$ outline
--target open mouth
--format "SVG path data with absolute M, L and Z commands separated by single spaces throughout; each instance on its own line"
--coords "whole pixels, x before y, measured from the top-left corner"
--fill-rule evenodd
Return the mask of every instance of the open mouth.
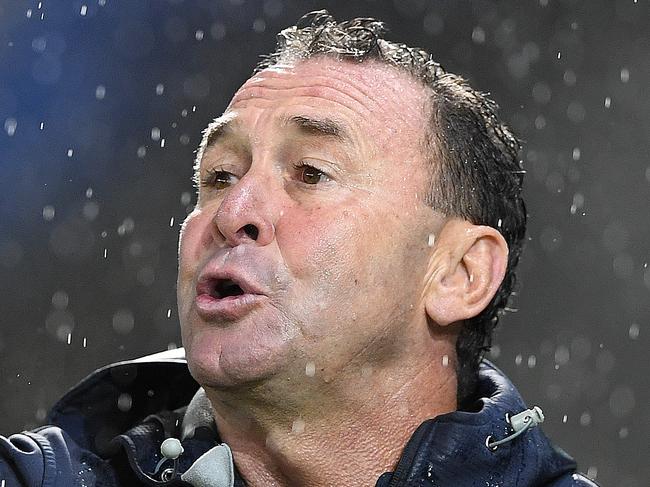
M 241 287 L 233 281 L 229 279 L 217 279 L 212 282 L 210 293 L 210 296 L 216 299 L 222 299 L 228 297 L 233 297 L 240 296 L 245 294 Z

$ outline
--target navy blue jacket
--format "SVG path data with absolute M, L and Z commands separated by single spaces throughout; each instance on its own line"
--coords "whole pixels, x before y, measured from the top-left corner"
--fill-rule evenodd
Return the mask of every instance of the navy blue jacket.
M 27 486 L 68 487 L 74 486 L 105 487 L 146 485 L 199 487 L 216 484 L 210 482 L 186 483 L 179 475 L 188 470 L 199 457 L 221 443 L 203 392 L 190 376 L 182 352 L 177 357 L 161 354 L 112 365 L 96 371 L 69 392 L 54 406 L 48 418 L 49 425 L 6 438 L 0 436 L 0 487 Z M 491 451 L 486 445 L 486 438 L 501 439 L 513 433 L 505 414 L 514 415 L 526 409 L 522 399 L 510 381 L 491 363 L 484 361 L 481 366 L 479 384 L 471 411 L 456 411 L 427 420 L 418 427 L 405 447 L 394 471 L 385 473 L 378 479 L 368 479 L 368 483 L 376 482 L 376 487 L 515 487 L 576 487 L 597 485 L 576 472 L 575 462 L 565 453 L 552 445 L 539 427 L 528 428 L 523 434 Z M 171 459 L 155 470 L 161 459 L 160 446 L 163 440 L 172 437 L 181 439 L 184 452 L 178 459 L 175 478 L 161 481 L 161 471 L 171 466 Z M 245 483 L 237 471 L 235 457 L 230 486 L 244 487 Z

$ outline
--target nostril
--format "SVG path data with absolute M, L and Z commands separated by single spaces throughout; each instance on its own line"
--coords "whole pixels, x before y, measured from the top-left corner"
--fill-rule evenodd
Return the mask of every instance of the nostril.
M 248 224 L 243 227 L 243 231 L 245 232 L 247 236 L 253 240 L 257 240 L 259 234 L 259 230 L 258 229 L 255 225 L 251 224 Z

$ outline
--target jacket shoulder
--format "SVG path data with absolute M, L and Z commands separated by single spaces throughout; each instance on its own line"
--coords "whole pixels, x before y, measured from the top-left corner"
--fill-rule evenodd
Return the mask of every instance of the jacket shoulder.
M 40 486 L 57 487 L 66 487 L 74 485 L 92 485 L 98 485 L 94 481 L 101 478 L 102 485 L 116 485 L 112 473 L 103 460 L 78 446 L 64 431 L 57 427 L 48 426 L 32 431 L 19 433 L 6 437 L 0 436 L 0 478 L 6 486 L 36 487 Z
M 101 454 L 111 439 L 117 435 L 127 430 L 149 415 L 165 410 L 171 411 L 187 405 L 199 387 L 190 374 L 184 356 L 184 349 L 180 349 L 131 360 L 115 363 L 99 369 L 91 374 L 74 387 L 55 404 L 48 415 L 47 423 L 62 429 L 81 447 Z

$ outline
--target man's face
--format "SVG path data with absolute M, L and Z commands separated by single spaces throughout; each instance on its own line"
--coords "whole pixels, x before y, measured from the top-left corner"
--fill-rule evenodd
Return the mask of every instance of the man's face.
M 380 63 L 353 63 L 320 58 L 266 70 L 250 78 L 238 91 L 215 128 L 200 162 L 200 187 L 197 205 L 180 230 L 178 300 L 183 342 L 193 376 L 204 386 L 225 387 L 265 380 L 314 375 L 335 378 L 349 371 L 369 370 L 407 354 L 414 327 L 426 320 L 422 294 L 429 255 L 428 236 L 442 220 L 424 203 L 428 177 L 423 151 L 423 131 L 428 119 L 425 88 L 405 74 Z M 230 280 L 240 285 L 229 291 Z

